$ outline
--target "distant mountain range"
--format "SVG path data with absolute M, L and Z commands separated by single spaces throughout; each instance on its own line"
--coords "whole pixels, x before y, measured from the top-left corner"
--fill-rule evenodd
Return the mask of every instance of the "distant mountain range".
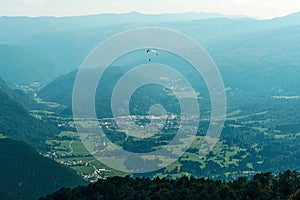
M 36 50 L 31 48 L 24 47 L 19 45 L 0 45 L 0 76 L 9 81 L 9 83 L 22 84 L 29 84 L 33 82 L 46 82 L 50 81 L 58 75 L 55 72 L 54 65 L 45 58 L 44 59 L 43 55 Z
M 227 16 L 221 14 L 211 13 L 192 13 L 194 12 L 175 14 L 143 14 L 135 12 L 130 13 L 120 14 L 100 14 L 83 16 L 65 17 L 34 17 L 36 18 L 28 17 L 0 17 L 0 26 L 2 30 L 0 34 L 0 43 L 7 44 L 12 44 L 20 42 L 25 39 L 33 36 L 39 34 L 49 32 L 60 32 L 69 30 L 90 29 L 121 24 L 137 24 L 135 23 L 144 24 L 159 23 L 163 22 L 180 21 L 187 21 L 212 18 L 227 17 Z M 22 35 L 17 31 L 22 30 Z
M 55 18 L 56 17 L 40 17 L 36 18 L 22 17 L 0 17 L 0 51 L 0 75 L 9 85 L 13 86 L 16 84 L 28 84 L 35 81 L 39 82 L 44 85 L 60 75 L 65 74 L 79 67 L 82 62 L 89 52 L 100 42 L 112 35 L 129 29 L 147 26 L 169 28 L 182 32 L 193 38 L 206 48 L 216 61 L 218 65 L 222 68 L 223 61 L 227 62 L 233 58 L 225 58 L 224 54 L 230 53 L 229 49 L 238 51 L 239 46 L 244 49 L 243 45 L 252 46 L 257 40 L 268 32 L 273 31 L 272 39 L 276 42 L 284 41 L 282 36 L 293 33 L 297 36 L 297 28 L 300 24 L 300 13 L 297 13 L 283 17 L 269 20 L 261 20 L 239 17 L 231 17 L 214 14 L 190 13 L 181 14 L 147 15 L 136 13 L 130 13 L 126 14 L 106 14 L 87 16 Z M 278 39 L 276 34 L 277 30 L 282 34 Z M 245 54 L 242 56 L 247 56 L 245 50 L 236 54 Z M 270 46 L 262 46 L 258 47 L 268 49 Z M 296 44 L 290 43 L 295 46 Z
M 300 14 L 296 14 L 288 17 L 264 21 L 255 21 L 247 19 L 210 19 L 190 22 L 188 23 L 172 23 L 164 26 L 173 27 L 179 29 L 187 34 L 193 36 L 199 41 L 203 41 L 202 43 L 217 65 L 220 71 L 226 87 L 234 91 L 241 91 L 255 95 L 263 95 L 265 96 L 286 94 L 287 95 L 297 95 L 300 91 L 299 85 L 300 83 L 300 67 L 299 69 L 300 57 L 300 39 Z M 38 95 L 47 101 L 52 101 L 67 105 L 71 105 L 73 83 L 77 72 L 74 71 L 70 73 L 59 77 L 40 90 Z M 288 21 L 289 17 L 293 18 L 299 17 L 299 25 L 284 25 L 278 28 L 278 21 Z M 159 61 L 166 62 L 171 59 L 168 57 L 160 56 Z M 141 58 L 137 56 L 136 61 L 133 65 L 141 64 L 140 62 Z M 173 62 L 167 64 L 181 65 Z M 189 75 L 187 78 L 191 80 L 193 76 Z M 257 25 L 247 27 L 247 24 Z M 200 31 L 203 26 L 205 31 Z M 274 24 L 273 29 L 270 24 Z M 143 60 L 147 63 L 147 58 Z

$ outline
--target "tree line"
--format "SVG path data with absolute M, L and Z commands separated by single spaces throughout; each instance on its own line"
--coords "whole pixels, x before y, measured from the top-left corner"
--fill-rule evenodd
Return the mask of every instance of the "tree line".
M 154 199 L 170 200 L 179 199 L 189 199 L 193 200 L 197 199 L 206 200 L 237 200 L 241 199 L 248 200 L 282 200 L 280 199 L 296 200 L 300 200 L 300 173 L 295 171 L 285 171 L 285 172 L 275 175 L 269 172 L 255 174 L 251 180 L 245 177 L 241 177 L 236 180 L 228 182 L 201 178 L 188 177 L 184 176 L 177 179 L 170 179 L 157 177 L 153 179 L 145 178 L 133 178 L 128 176 L 124 177 L 109 177 L 87 186 L 80 186 L 73 189 L 63 188 L 53 194 L 39 199 L 41 200 L 50 200 L 59 199 L 70 200 L 83 199 L 87 200 L 110 199 L 134 199 L 132 200 L 143 199 L 147 200 Z

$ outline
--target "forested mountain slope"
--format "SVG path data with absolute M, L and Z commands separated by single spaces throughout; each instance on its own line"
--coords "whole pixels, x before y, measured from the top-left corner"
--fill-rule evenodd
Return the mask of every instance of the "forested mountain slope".
M 0 139 L 0 147 L 1 151 L 0 158 L 0 195 L 2 200 L 12 199 L 27 200 L 36 199 L 42 196 L 53 192 L 62 187 L 74 187 L 80 185 L 84 185 L 85 183 L 74 171 L 51 160 L 42 156 L 31 147 L 24 143 L 8 139 Z

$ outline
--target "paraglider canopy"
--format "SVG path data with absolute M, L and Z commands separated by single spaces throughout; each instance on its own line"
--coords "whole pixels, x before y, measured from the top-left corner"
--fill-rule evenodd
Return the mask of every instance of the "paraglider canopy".
M 157 57 L 158 55 L 157 51 L 156 51 L 152 49 L 147 49 L 147 51 L 145 52 L 149 53 L 150 52 L 156 55 Z M 151 58 L 149 58 L 148 60 L 150 63 L 151 59 Z
M 158 55 L 157 51 L 156 51 L 152 49 L 147 49 L 147 53 L 152 52 L 150 53 L 154 53 L 157 57 Z

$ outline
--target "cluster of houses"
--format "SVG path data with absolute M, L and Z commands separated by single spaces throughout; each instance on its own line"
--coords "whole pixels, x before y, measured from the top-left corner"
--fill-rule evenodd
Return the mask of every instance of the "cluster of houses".
M 60 161 L 61 164 L 68 166 L 85 166 L 87 165 L 80 160 L 78 161 L 74 160 L 72 161 Z
M 86 174 L 82 173 L 81 175 L 83 178 L 84 179 L 87 181 L 92 182 L 97 182 L 97 180 L 101 179 L 105 179 L 105 174 L 104 174 L 106 170 L 107 169 L 98 169 L 96 170 L 92 173 Z

